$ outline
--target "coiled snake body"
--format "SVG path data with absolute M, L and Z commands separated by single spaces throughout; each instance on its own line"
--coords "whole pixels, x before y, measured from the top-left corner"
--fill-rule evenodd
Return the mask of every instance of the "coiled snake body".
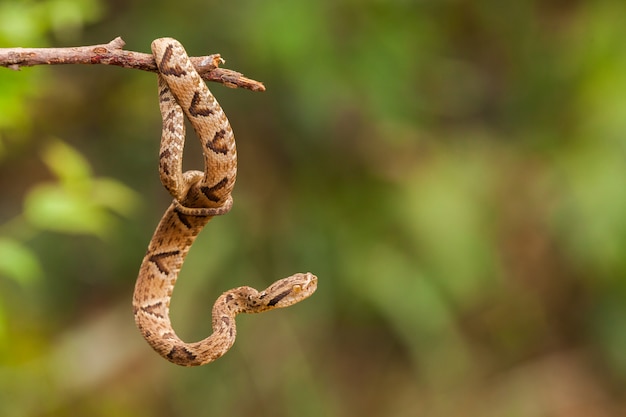
M 158 68 L 159 102 L 163 123 L 159 167 L 161 182 L 175 199 L 163 216 L 153 236 L 141 265 L 133 297 L 133 307 L 136 324 L 146 340 L 161 356 L 178 365 L 193 366 L 209 363 L 220 357 L 230 349 L 236 338 L 235 316 L 240 313 L 255 313 L 292 305 L 311 295 L 317 287 L 317 278 L 310 273 L 294 275 L 276 282 L 261 292 L 249 287 L 241 287 L 230 290 L 221 295 L 214 304 L 212 314 L 213 334 L 199 342 L 185 343 L 174 333 L 169 316 L 169 306 L 173 288 L 185 257 L 197 235 L 213 216 L 224 214 L 232 207 L 231 192 L 235 183 L 237 163 L 234 135 L 224 112 L 194 68 L 181 44 L 170 37 L 153 40 L 152 49 Z M 185 136 L 184 116 L 189 119 L 202 144 L 205 170 L 182 172 L 182 159 Z

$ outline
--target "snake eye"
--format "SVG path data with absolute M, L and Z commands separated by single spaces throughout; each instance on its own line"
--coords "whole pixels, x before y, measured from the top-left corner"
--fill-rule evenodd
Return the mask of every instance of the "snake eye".
M 294 285 L 292 290 L 294 293 L 298 293 L 302 291 L 302 286 L 298 284 Z

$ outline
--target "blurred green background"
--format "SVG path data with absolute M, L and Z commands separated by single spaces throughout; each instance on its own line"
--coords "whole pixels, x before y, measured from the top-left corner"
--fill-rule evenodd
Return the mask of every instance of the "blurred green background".
M 626 416 L 626 3 L 622 1 L 311 0 L 207 1 L 0 0 L 0 47 L 76 46 L 103 43 L 122 35 L 128 50 L 148 52 L 152 39 L 168 35 L 180 40 L 192 56 L 221 53 L 229 67 L 265 83 L 268 92 L 254 93 L 211 84 L 236 132 L 240 167 L 232 212 L 210 223 L 191 250 L 172 302 L 173 325 L 185 340 L 199 340 L 210 333 L 210 308 L 221 291 L 244 284 L 260 288 L 291 273 L 310 271 L 319 276 L 319 289 L 311 299 L 285 310 L 238 318 L 239 337 L 232 351 L 211 365 L 187 370 L 168 363 L 153 352 L 135 329 L 130 302 L 137 271 L 153 230 L 170 200 L 158 179 L 157 158 L 161 127 L 155 74 L 105 66 L 39 66 L 15 72 L 0 67 L 0 416 L 16 416 L 407 416 Z M 190 131 L 186 167 L 201 167 L 200 151 Z

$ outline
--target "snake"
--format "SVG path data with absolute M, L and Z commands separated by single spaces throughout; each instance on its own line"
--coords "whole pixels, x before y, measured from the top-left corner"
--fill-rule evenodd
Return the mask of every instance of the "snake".
M 207 364 L 223 356 L 234 344 L 237 332 L 235 316 L 241 313 L 257 313 L 292 305 L 310 296 L 317 289 L 317 277 L 310 273 L 298 273 L 275 282 L 261 292 L 246 285 L 226 291 L 214 302 L 212 310 L 212 334 L 201 341 L 187 343 L 179 338 L 172 327 L 169 315 L 170 300 L 183 262 L 193 242 L 205 225 L 215 216 L 226 214 L 234 204 L 231 195 L 235 182 L 237 170 L 237 154 L 233 130 L 223 110 L 194 67 L 181 43 L 172 38 L 158 38 L 150 45 L 158 70 L 158 91 L 162 125 L 159 159 L 159 174 L 161 182 L 173 199 L 157 226 L 141 264 L 133 295 L 133 311 L 136 325 L 147 342 L 156 352 L 172 363 L 183 366 L 195 366 Z M 204 171 L 193 170 L 183 172 L 182 163 L 185 138 L 185 117 L 188 119 L 201 143 L 204 161 Z

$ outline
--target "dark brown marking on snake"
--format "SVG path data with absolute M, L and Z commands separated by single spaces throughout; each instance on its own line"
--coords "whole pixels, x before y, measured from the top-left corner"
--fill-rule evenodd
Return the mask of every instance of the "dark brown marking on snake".
M 171 151 L 168 149 L 166 149 L 162 151 L 159 156 L 160 159 L 168 158 L 171 154 Z
M 180 251 L 176 250 L 174 251 L 164 252 L 151 255 L 149 258 L 149 261 L 155 264 L 155 265 L 160 272 L 164 274 L 169 275 L 170 271 L 166 266 L 163 260 L 165 258 L 179 255 Z
M 178 64 L 171 66 L 169 64 L 172 57 L 172 53 L 173 45 L 169 44 L 166 48 L 163 55 L 161 62 L 159 65 L 159 72 L 166 75 L 170 75 L 178 77 L 186 75 L 186 71 L 181 68 Z
M 164 318 L 164 316 L 157 311 L 162 307 L 162 302 L 159 301 L 159 302 L 146 306 L 141 307 L 141 310 L 149 314 L 159 318 Z
M 214 202 L 219 202 L 222 200 L 214 194 L 214 193 L 220 189 L 224 188 L 227 184 L 229 179 L 225 176 L 222 180 L 215 185 L 211 187 L 206 186 L 200 187 L 200 189 L 207 199 Z
M 184 347 L 174 346 L 167 355 L 167 358 L 171 359 L 178 358 L 183 360 L 184 361 L 192 361 L 196 359 L 196 355 L 189 351 L 188 349 Z
M 174 118 L 176 114 L 176 109 L 175 111 L 174 109 L 169 111 L 165 118 L 165 122 L 171 122 L 173 118 Z
M 230 326 L 230 321 L 229 317 L 225 316 L 222 316 L 221 319 L 223 323 L 227 326 Z
M 187 229 L 191 229 L 192 227 L 191 223 L 189 221 L 188 217 L 184 214 L 180 212 L 177 206 L 173 209 L 176 214 L 179 220 Z
M 279 301 L 285 297 L 290 293 L 291 293 L 291 290 L 289 289 L 277 295 L 269 301 L 267 305 L 271 307 L 272 306 L 276 305 Z
M 171 110 L 166 116 L 163 121 L 164 126 L 172 133 L 176 133 L 177 129 L 175 124 L 173 121 L 176 115 L 176 111 L 175 110 Z
M 233 300 L 233 298 L 234 298 L 232 294 L 227 294 L 225 299 L 226 303 L 227 303 Z
M 202 116 L 208 116 L 213 114 L 213 110 L 209 108 L 203 108 L 199 107 L 201 100 L 200 93 L 197 91 L 195 91 L 191 103 L 188 109 L 190 115 L 195 117 Z
M 224 139 L 226 135 L 226 130 L 222 129 L 217 131 L 211 141 L 207 141 L 206 146 L 214 152 L 219 153 L 226 155 L 228 152 L 228 143 Z

